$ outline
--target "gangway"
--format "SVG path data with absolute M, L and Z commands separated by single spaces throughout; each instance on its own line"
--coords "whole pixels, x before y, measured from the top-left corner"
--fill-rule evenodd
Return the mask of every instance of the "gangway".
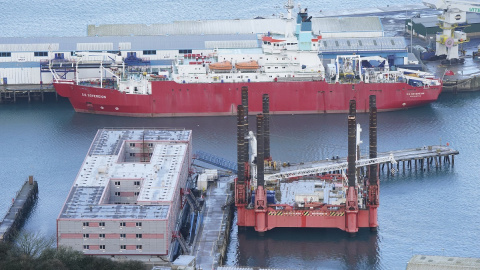
M 231 171 L 236 174 L 237 172 L 237 164 L 234 162 L 228 160 L 200 150 L 195 152 L 194 158 L 198 160 L 215 166 L 221 168 Z

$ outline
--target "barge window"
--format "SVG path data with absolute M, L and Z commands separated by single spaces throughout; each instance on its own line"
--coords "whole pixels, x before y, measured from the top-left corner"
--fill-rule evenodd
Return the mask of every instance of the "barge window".
M 11 52 L 0 52 L 0 57 L 11 57 Z
M 37 57 L 41 57 L 48 56 L 48 52 L 46 51 L 42 51 L 38 52 L 34 52 L 34 56 Z

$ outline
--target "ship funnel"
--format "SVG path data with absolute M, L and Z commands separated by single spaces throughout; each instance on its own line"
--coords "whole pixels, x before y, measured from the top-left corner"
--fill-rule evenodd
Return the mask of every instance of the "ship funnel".
M 264 139 L 264 155 L 265 159 L 270 159 L 271 156 L 270 151 L 270 126 L 269 101 L 269 95 L 264 93 L 263 98 L 263 123 L 264 131 L 263 129 Z
M 245 151 L 244 144 L 245 139 L 244 132 L 244 109 L 243 105 L 238 105 L 237 112 L 237 168 L 238 178 L 237 182 L 240 184 L 244 184 L 245 180 L 245 173 L 244 154 L 245 156 L 244 149 Z
M 264 116 L 258 113 L 257 118 L 257 156 L 256 160 L 257 170 L 257 186 L 260 187 L 264 187 Z
M 369 98 L 369 155 L 370 159 L 377 158 L 377 117 L 376 96 L 372 94 Z M 369 179 L 370 185 L 377 185 L 377 164 L 371 164 L 369 170 Z

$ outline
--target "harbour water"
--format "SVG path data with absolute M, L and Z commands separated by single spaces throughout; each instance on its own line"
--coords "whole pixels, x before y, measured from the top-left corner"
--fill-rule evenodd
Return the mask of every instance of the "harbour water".
M 480 195 L 478 176 L 480 172 L 479 156 L 480 152 L 480 93 L 442 94 L 437 102 L 420 108 L 378 114 L 378 150 L 383 151 L 448 143 L 460 152 L 455 161 L 455 166 L 421 172 L 399 172 L 394 177 L 383 174 L 380 187 L 379 232 L 362 231 L 354 238 L 350 238 L 342 231 L 326 229 L 276 229 L 261 237 L 252 230 L 237 230 L 235 225 L 225 264 L 300 269 L 404 269 L 412 254 L 480 257 L 480 216 L 476 202 Z M 30 231 L 38 231 L 46 236 L 54 236 L 56 232 L 56 219 L 97 130 L 104 127 L 172 127 L 192 129 L 194 150 L 203 150 L 234 161 L 236 156 L 236 117 L 172 118 L 126 118 L 75 113 L 67 101 L 62 99 L 58 102 L 48 99 L 44 104 L 39 101 L 28 104 L 24 101 L 0 105 L 0 165 L 0 217 L 6 212 L 14 195 L 29 175 L 34 175 L 39 184 L 39 200 L 23 229 Z M 3 30 L 0 36 L 65 36 L 86 35 L 86 24 L 125 23 L 165 23 L 175 20 L 268 17 L 283 11 L 283 1 L 223 1 L 213 6 L 210 1 L 143 1 L 132 6 L 131 1 L 68 1 L 58 2 L 36 1 L 34 5 L 23 1 L 12 2 L 0 0 Z M 271 122 L 271 152 L 275 160 L 297 162 L 329 158 L 334 155 L 346 156 L 347 132 L 346 115 L 295 115 L 273 116 Z M 330 10 L 366 8 L 399 4 L 395 1 L 322 1 L 321 8 L 317 2 L 309 0 L 300 2 L 314 15 Z M 367 115 L 359 115 L 358 120 L 364 127 L 362 152 L 368 148 Z M 407 0 L 402 4 L 421 4 L 420 1 Z
M 142 1 L 120 0 L 97 1 L 93 0 L 77 1 L 72 0 L 60 1 L 39 0 L 34 3 L 24 0 L 14 1 L 0 0 L 0 7 L 2 18 L 2 29 L 0 37 L 28 37 L 51 36 L 84 36 L 87 32 L 87 25 L 110 24 L 142 24 L 169 23 L 174 21 L 216 19 L 250 19 L 258 16 L 266 18 L 276 17 L 285 12 L 284 5 L 288 0 L 266 0 L 262 1 L 248 0 L 240 1 L 226 0 L 222 1 L 202 0 L 197 1 L 191 0 L 175 1 L 171 0 L 161 1 L 148 0 Z M 296 6 L 300 3 L 302 7 L 307 7 L 311 16 L 320 16 L 333 11 L 342 14 L 349 14 L 370 9 L 375 11 L 377 7 L 391 7 L 405 5 L 422 5 L 421 0 L 405 0 L 400 2 L 395 0 L 344 0 L 340 1 L 332 0 L 322 0 L 321 2 L 312 0 L 295 1 Z
M 276 229 L 261 237 L 251 230 L 238 230 L 234 227 L 226 264 L 293 268 L 298 269 L 403 269 L 412 254 L 422 254 L 479 257 L 480 244 L 476 236 L 480 235 L 480 216 L 474 202 L 480 195 L 478 184 L 479 165 L 478 161 L 480 134 L 479 129 L 480 93 L 442 94 L 437 102 L 423 107 L 403 111 L 380 113 L 378 117 L 378 151 L 386 151 L 435 144 L 449 144 L 461 153 L 456 159 L 455 166 L 421 172 L 399 172 L 394 176 L 382 175 L 380 197 L 379 220 L 380 228 L 378 232 L 360 231 L 356 238 L 348 238 L 344 232 L 327 229 L 308 229 L 304 230 Z M 56 229 L 55 221 L 97 129 L 105 127 L 172 127 L 192 129 L 194 150 L 203 150 L 235 161 L 236 153 L 236 117 L 172 118 L 128 118 L 75 113 L 66 100 L 44 102 L 5 104 L 0 107 L 0 139 L 2 146 L 0 161 L 2 165 L 0 213 L 4 214 L 14 195 L 28 175 L 33 174 L 39 183 L 39 200 L 25 226 L 25 230 L 38 231 L 47 236 L 55 235 Z M 346 157 L 346 115 L 295 115 L 273 116 L 271 123 L 272 155 L 276 160 L 294 162 L 318 160 L 337 155 Z M 358 114 L 359 122 L 367 129 L 367 114 Z M 365 142 L 362 149 L 367 149 L 368 137 L 366 131 L 363 137 Z

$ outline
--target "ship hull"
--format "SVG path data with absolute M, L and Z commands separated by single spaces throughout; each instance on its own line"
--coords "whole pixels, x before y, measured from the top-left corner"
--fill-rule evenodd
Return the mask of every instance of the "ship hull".
M 262 112 L 262 94 L 270 94 L 270 114 L 309 114 L 332 113 L 347 113 L 349 106 L 349 100 L 353 99 L 357 101 L 357 112 L 368 112 L 369 95 L 376 95 L 378 111 L 389 111 L 409 108 L 424 105 L 436 100 L 441 91 L 441 85 L 428 88 L 411 86 L 405 83 L 384 83 L 330 84 L 324 81 L 232 83 L 210 83 L 182 84 L 171 81 L 152 81 L 152 94 L 146 95 L 122 93 L 114 89 L 86 86 L 63 82 L 53 83 L 58 94 L 69 99 L 76 112 L 123 116 L 144 117 L 202 116 L 236 115 L 237 105 L 241 103 L 241 88 L 246 85 L 249 90 L 249 114 L 256 114 Z

